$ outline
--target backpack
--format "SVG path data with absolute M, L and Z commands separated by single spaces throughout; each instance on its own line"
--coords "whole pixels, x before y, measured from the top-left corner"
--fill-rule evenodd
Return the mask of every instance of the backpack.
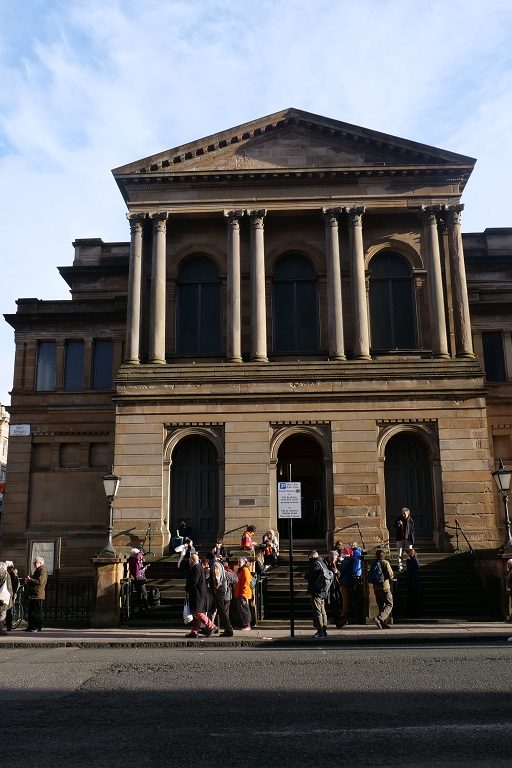
M 319 557 L 318 560 L 322 570 L 317 572 L 315 579 L 314 590 L 318 595 L 319 597 L 326 598 L 329 594 L 330 588 L 334 579 L 334 575 L 332 571 L 331 572 Z
M 380 560 L 374 560 L 371 565 L 368 572 L 368 582 L 374 584 L 381 584 L 385 581 L 385 577 L 383 569 Z

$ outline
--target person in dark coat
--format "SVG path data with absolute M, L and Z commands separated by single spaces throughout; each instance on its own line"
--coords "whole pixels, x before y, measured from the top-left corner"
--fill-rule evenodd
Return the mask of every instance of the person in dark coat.
M 12 631 L 12 624 L 13 620 L 12 609 L 18 590 L 20 581 L 17 570 L 14 566 L 14 563 L 11 561 L 6 561 L 7 570 L 11 581 L 12 593 L 12 600 L 11 607 L 7 611 L 6 619 L 5 623 L 5 627 L 7 631 Z
M 398 565 L 399 571 L 403 571 L 403 563 L 402 558 L 404 550 L 408 550 L 413 548 L 415 541 L 414 522 L 411 516 L 410 511 L 407 507 L 402 507 L 400 515 L 395 521 L 396 543 L 398 558 Z
M 207 617 L 207 586 L 204 568 L 199 560 L 197 553 L 190 554 L 190 568 L 187 576 L 186 585 L 186 591 L 188 598 L 190 610 L 193 617 L 193 621 L 191 630 L 186 637 L 197 638 L 203 624 L 205 628 L 205 633 L 207 637 L 212 635 L 218 633 L 218 627 Z
M 34 572 L 31 577 L 29 575 L 24 579 L 28 589 L 28 625 L 25 631 L 34 632 L 40 632 L 42 629 L 43 615 L 45 596 L 45 592 L 48 576 L 46 569 L 44 567 L 44 559 L 37 556 L 33 563 L 35 568 Z

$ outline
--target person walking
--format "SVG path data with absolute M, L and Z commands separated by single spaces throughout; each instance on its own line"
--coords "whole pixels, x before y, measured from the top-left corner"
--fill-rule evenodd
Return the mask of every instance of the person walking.
M 25 577 L 25 582 L 28 588 L 28 625 L 25 631 L 34 632 L 42 632 L 46 584 L 48 579 L 48 574 L 44 566 L 44 559 L 41 557 L 36 557 L 33 563 L 35 569 L 32 575 Z
M 391 590 L 391 586 L 394 576 L 390 563 L 386 560 L 384 550 L 377 548 L 375 560 L 371 563 L 368 575 L 368 581 L 372 584 L 375 597 L 379 611 L 377 615 L 374 619 L 374 622 L 379 629 L 387 629 L 389 626 L 386 621 L 390 615 L 393 608 L 393 598 Z
M 232 625 L 228 614 L 232 586 L 237 580 L 236 575 L 231 571 L 228 572 L 219 558 L 214 558 L 210 564 L 210 573 L 209 580 L 213 603 L 218 615 L 218 626 L 223 629 L 222 637 L 232 637 L 234 633 Z
M 7 564 L 4 562 L 0 562 L 0 635 L 7 635 L 6 620 L 7 612 L 12 605 L 12 589 L 10 576 L 8 572 Z
M 133 548 L 128 559 L 128 565 L 129 577 L 133 582 L 137 596 L 139 612 L 141 614 L 149 610 L 149 604 L 146 585 L 146 578 L 145 573 L 148 566 L 144 561 L 144 554 L 139 548 Z
M 415 543 L 414 522 L 411 516 L 409 508 L 403 507 L 398 518 L 395 520 L 396 544 L 398 556 L 398 565 L 399 571 L 403 571 L 403 554 L 404 550 L 408 550 L 413 548 Z
M 203 624 L 205 628 L 204 634 L 208 637 L 218 632 L 218 627 L 207 617 L 207 588 L 205 572 L 197 553 L 190 554 L 190 568 L 187 576 L 186 585 L 186 590 L 193 619 L 191 631 L 185 636 L 196 639 Z
M 307 590 L 311 597 L 311 601 L 313 614 L 313 623 L 317 633 L 312 638 L 318 640 L 327 638 L 327 618 L 325 606 L 325 601 L 328 596 L 333 578 L 333 574 L 328 568 L 319 556 L 318 551 L 313 550 L 308 554 L 309 564 L 309 573 L 307 574 L 308 586 Z
M 252 575 L 248 565 L 248 560 L 244 557 L 238 557 L 237 581 L 233 587 L 233 593 L 235 604 L 241 623 L 242 630 L 247 631 L 251 630 L 251 617 L 250 602 L 253 597 L 253 589 L 251 586 Z
M 7 610 L 5 622 L 5 628 L 8 632 L 12 631 L 13 616 L 12 611 L 19 586 L 20 581 L 17 570 L 14 566 L 13 561 L 5 561 L 5 562 L 10 580 L 12 592 L 11 606 Z

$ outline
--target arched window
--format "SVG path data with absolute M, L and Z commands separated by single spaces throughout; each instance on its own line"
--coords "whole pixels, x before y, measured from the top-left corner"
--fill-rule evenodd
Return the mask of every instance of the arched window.
M 417 348 L 416 320 L 415 305 L 410 265 L 406 259 L 397 253 L 382 251 L 373 257 L 369 266 L 369 297 L 371 332 L 371 346 L 374 351 L 384 351 Z
M 287 353 L 313 353 L 319 351 L 318 328 L 318 309 L 316 271 L 309 258 L 299 254 L 290 254 L 281 258 L 276 262 L 273 273 L 272 300 L 273 334 L 273 351 Z
M 177 354 L 216 355 L 221 354 L 221 298 L 219 269 L 208 256 L 198 255 L 192 257 L 182 264 L 178 272 L 177 287 Z

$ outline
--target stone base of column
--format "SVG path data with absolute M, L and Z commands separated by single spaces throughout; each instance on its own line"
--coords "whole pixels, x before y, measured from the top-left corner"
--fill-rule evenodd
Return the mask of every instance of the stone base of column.
M 451 357 L 449 353 L 435 353 L 437 354 L 433 354 L 433 358 L 436 359 L 451 359 Z
M 150 360 L 151 365 L 152 364 L 166 364 L 166 360 L 161 358 L 154 358 Z
M 252 358 L 251 357 L 251 362 L 255 362 L 262 363 L 260 362 L 266 363 L 270 362 L 269 361 L 267 357 L 261 356 L 257 356 Z
M 457 358 L 460 359 L 469 359 L 473 360 L 477 357 L 474 353 L 470 352 L 463 352 L 459 354 L 457 354 Z
M 352 358 L 355 360 L 362 360 L 371 361 L 372 359 L 373 358 L 369 355 L 356 355 Z
M 95 604 L 92 619 L 92 626 L 97 628 L 104 627 L 119 627 L 120 615 L 120 583 L 123 576 L 123 561 L 115 557 L 98 557 L 91 559 L 95 569 Z
M 125 363 L 131 365 L 140 365 L 140 360 L 137 358 L 131 358 L 126 360 L 125 359 Z
M 344 355 L 338 354 L 334 354 L 329 356 L 329 361 L 333 361 L 335 362 L 340 361 L 344 361 L 346 360 L 346 356 Z
M 243 361 L 241 357 L 229 357 L 231 358 L 227 358 L 227 362 L 232 363 L 242 363 Z

